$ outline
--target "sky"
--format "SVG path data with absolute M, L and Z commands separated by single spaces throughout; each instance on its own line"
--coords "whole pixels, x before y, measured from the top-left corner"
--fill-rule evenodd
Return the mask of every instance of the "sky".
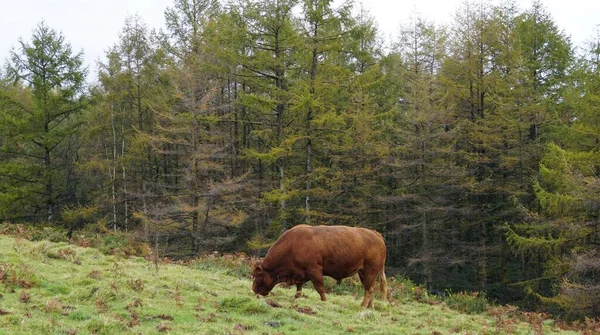
M 138 14 L 151 29 L 164 27 L 164 10 L 173 4 L 171 0 L 0 0 L 0 64 L 4 64 L 12 47 L 17 47 L 19 38 L 29 41 L 33 30 L 43 19 L 48 26 L 62 33 L 76 52 L 83 50 L 85 63 L 93 75 L 98 60 L 104 60 L 105 51 L 117 42 L 119 34 L 127 16 Z M 387 41 L 396 36 L 401 23 L 407 23 L 412 14 L 416 12 L 429 21 L 440 23 L 450 23 L 463 0 L 356 0 L 357 5 L 362 2 L 364 8 L 368 9 L 377 22 L 380 30 Z M 600 23 L 600 1 L 582 0 L 541 0 L 551 14 L 558 27 L 568 35 L 575 46 L 583 46 L 584 42 L 590 38 Z M 522 10 L 530 6 L 532 0 L 516 0 Z

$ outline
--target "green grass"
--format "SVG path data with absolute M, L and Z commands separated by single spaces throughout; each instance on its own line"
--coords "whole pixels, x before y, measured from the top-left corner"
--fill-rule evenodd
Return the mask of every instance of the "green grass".
M 0 334 L 349 334 L 536 334 L 541 330 L 545 334 L 578 334 L 557 329 L 551 319 L 540 324 L 538 330 L 523 318 L 507 319 L 497 312 L 495 316 L 476 312 L 468 314 L 450 308 L 448 304 L 423 296 L 419 289 L 407 281 L 390 278 L 390 303 L 383 303 L 377 295 L 374 310 L 361 310 L 362 289 L 351 280 L 339 287 L 333 287 L 333 281 L 327 281 L 333 292 L 328 294 L 328 301 L 321 302 L 317 293 L 307 285 L 302 298 L 294 299 L 295 288 L 276 287 L 268 297 L 259 299 L 251 292 L 251 282 L 247 273 L 248 264 L 233 256 L 205 258 L 186 265 L 161 264 L 158 273 L 153 264 L 142 258 L 106 255 L 93 248 L 82 248 L 61 242 L 31 241 L 0 235 Z

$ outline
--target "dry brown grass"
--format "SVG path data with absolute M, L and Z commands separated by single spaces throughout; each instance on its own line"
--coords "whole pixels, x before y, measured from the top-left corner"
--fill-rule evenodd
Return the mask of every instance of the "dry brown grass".
M 91 270 L 88 274 L 87 277 L 92 278 L 97 280 L 101 280 L 102 278 L 102 272 L 94 269 L 95 270 Z

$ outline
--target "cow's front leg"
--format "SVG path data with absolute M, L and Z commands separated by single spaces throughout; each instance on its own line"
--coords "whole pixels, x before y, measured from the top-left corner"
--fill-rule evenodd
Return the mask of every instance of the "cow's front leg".
M 303 283 L 298 283 L 296 284 L 297 290 L 297 291 L 295 295 L 295 298 L 298 298 L 302 296 L 302 291 Z
M 321 301 L 326 301 L 325 288 L 324 284 L 323 273 L 321 269 L 317 269 L 319 270 L 314 270 L 309 272 L 309 277 L 315 288 L 315 289 L 319 294 L 321 298 Z

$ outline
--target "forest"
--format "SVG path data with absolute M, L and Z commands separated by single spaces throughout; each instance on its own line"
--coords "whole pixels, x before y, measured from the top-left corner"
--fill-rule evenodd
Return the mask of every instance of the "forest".
M 83 65 L 83 53 L 72 50 L 67 37 L 41 21 L 30 37 L 18 40 L 0 72 L 0 223 L 62 227 L 69 236 L 81 231 L 129 234 L 174 259 L 191 258 L 217 251 L 261 255 L 282 232 L 297 224 L 362 226 L 382 232 L 388 248 L 387 275 L 404 275 L 434 291 L 477 292 L 499 302 L 573 318 L 600 314 L 600 31 L 591 32 L 586 48 L 575 48 L 539 0 L 522 10 L 511 0 L 494 5 L 488 2 L 465 2 L 455 11 L 451 25 L 441 25 L 418 16 L 403 24 L 397 41 L 385 41 L 369 13 L 350 1 L 334 7 L 332 0 L 174 0 L 165 12 L 165 30 L 150 29 L 139 15 L 127 18 L 116 43 L 108 48 L 94 79 Z

